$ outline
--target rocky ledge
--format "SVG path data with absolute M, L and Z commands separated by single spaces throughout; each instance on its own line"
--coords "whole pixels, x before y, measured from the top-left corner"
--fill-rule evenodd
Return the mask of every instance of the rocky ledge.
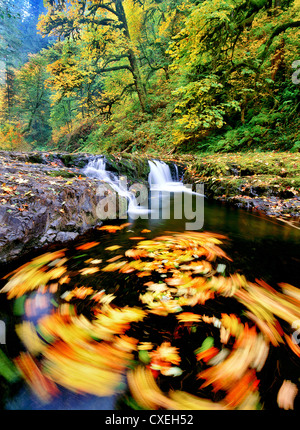
M 95 227 L 99 226 L 102 222 L 97 215 L 97 206 L 101 197 L 97 194 L 98 180 L 85 177 L 82 170 L 92 156 L 87 154 L 23 153 L 0 151 L 0 263 L 9 262 L 35 249 L 41 248 L 49 244 L 67 242 Z M 121 157 L 110 157 L 108 169 L 128 176 L 129 179 L 138 177 L 142 180 L 146 178 L 148 173 L 146 169 L 148 164 L 141 161 L 133 163 L 131 159 L 121 159 Z
M 211 199 L 266 215 L 287 223 L 300 229 L 300 154 L 270 152 L 272 153 L 218 154 L 194 157 L 188 156 L 181 157 L 186 166 L 185 181 L 192 184 L 200 183 L 204 184 L 206 196 Z
M 99 180 L 85 177 L 83 170 L 93 155 L 89 154 L 81 154 L 35 152 L 29 153 L 0 151 L 0 265 L 51 244 L 65 243 L 100 225 L 102 221 L 97 215 L 97 207 L 101 198 L 97 193 Z M 173 162 L 185 169 L 184 179 L 186 183 L 192 184 L 203 183 L 205 187 L 205 193 L 208 198 L 262 213 L 286 222 L 299 228 L 300 212 L 300 195 L 299 168 L 300 154 L 263 154 L 253 155 L 229 154 L 220 156 L 207 156 L 203 157 L 181 156 L 179 160 L 169 158 L 165 159 L 171 166 Z M 107 156 L 107 170 L 127 177 L 128 185 L 136 181 L 147 182 L 149 170 L 148 160 L 145 154 L 117 154 Z

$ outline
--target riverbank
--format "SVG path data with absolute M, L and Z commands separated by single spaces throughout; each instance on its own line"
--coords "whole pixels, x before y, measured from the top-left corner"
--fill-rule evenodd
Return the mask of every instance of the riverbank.
M 91 229 L 101 225 L 102 221 L 97 214 L 97 207 L 100 200 L 105 197 L 97 194 L 99 180 L 86 177 L 82 170 L 88 163 L 92 156 L 91 154 L 77 154 L 37 152 L 28 153 L 0 151 L 0 263 L 6 263 L 35 249 L 39 249 L 54 243 L 65 243 L 74 239 Z M 136 181 L 143 182 L 147 181 L 149 170 L 147 161 L 142 158 L 109 156 L 107 162 L 107 170 L 127 177 L 129 185 Z
M 192 184 L 203 183 L 205 187 L 205 193 L 208 198 L 266 215 L 288 223 L 300 229 L 300 154 L 287 152 L 275 153 L 270 152 L 262 153 L 252 153 L 220 154 L 201 154 L 196 156 L 182 155 L 176 160 L 186 166 L 185 177 L 185 182 Z
M 98 180 L 85 177 L 82 170 L 93 156 L 92 154 L 44 153 L 37 152 L 27 153 L 0 151 L 0 262 L 4 263 L 31 251 L 55 243 L 64 243 L 74 239 L 102 223 L 97 214 L 97 207 L 100 198 L 97 194 Z M 159 158 L 171 164 L 177 163 L 184 173 L 184 182 L 191 184 L 204 183 L 206 196 L 211 199 L 267 215 L 288 223 L 297 228 L 300 228 L 300 155 L 287 153 L 251 153 L 247 154 L 200 155 L 196 156 L 181 155 L 175 158 L 168 157 L 163 155 L 150 157 L 145 154 L 121 154 L 107 155 L 107 169 L 118 175 L 126 176 L 129 184 L 136 182 L 147 182 L 149 171 L 148 158 Z
M 82 156 L 78 158 L 73 167 L 66 167 L 60 159 L 50 154 L 18 153 L 10 153 L 0 152 L 0 262 L 8 262 L 15 258 L 36 248 L 40 248 L 52 242 L 64 242 L 74 239 L 97 222 L 96 211 L 97 200 L 96 187 L 92 180 L 83 179 L 80 173 L 80 167 L 84 161 Z

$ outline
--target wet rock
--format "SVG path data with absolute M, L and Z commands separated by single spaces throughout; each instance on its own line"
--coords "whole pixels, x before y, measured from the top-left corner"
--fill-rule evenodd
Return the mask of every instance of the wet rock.
M 36 152 L 28 153 L 0 151 L 0 263 L 8 262 L 15 258 L 46 245 L 71 241 L 80 235 L 93 228 L 102 224 L 97 214 L 97 208 L 102 196 L 98 195 L 99 180 L 85 177 L 82 170 L 88 163 L 92 156 L 88 154 L 79 154 Z M 127 155 L 108 156 L 108 169 L 112 169 L 120 175 L 128 176 L 129 182 L 144 182 L 148 179 L 149 166 L 146 158 Z
M 285 199 L 293 198 L 294 197 L 294 193 L 288 190 L 283 190 L 285 191 L 280 191 L 279 194 L 280 198 Z
M 131 154 L 123 154 L 121 155 L 110 155 L 106 156 L 107 166 L 107 170 L 111 171 L 118 174 L 127 177 L 129 184 L 133 183 L 138 179 L 141 181 L 147 181 L 150 170 L 147 158 L 139 157 L 135 156 Z
M 74 240 L 79 234 L 80 233 L 70 232 L 64 232 L 62 231 L 57 234 L 56 239 L 59 242 L 68 242 Z
M 250 176 L 254 174 L 255 172 L 254 173 L 253 169 L 245 168 L 243 169 L 241 169 L 240 172 L 240 176 L 244 177 L 245 176 Z
M 97 180 L 88 179 L 81 176 L 79 167 L 72 167 L 72 175 L 68 174 L 69 168 L 64 167 L 58 156 L 51 154 L 31 154 L 13 153 L 1 151 L 0 156 L 0 263 L 7 262 L 32 250 L 56 242 L 66 242 L 75 239 L 78 235 L 102 223 L 97 216 L 97 206 L 100 200 L 96 192 L 98 184 Z M 59 174 L 52 177 L 48 173 L 54 169 L 58 169 Z

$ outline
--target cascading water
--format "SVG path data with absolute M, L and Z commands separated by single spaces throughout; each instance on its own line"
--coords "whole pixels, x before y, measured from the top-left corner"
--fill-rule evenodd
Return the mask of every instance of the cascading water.
M 97 156 L 92 158 L 82 172 L 88 177 L 97 179 L 103 183 L 108 185 L 116 192 L 119 197 L 124 197 L 128 201 L 127 212 L 129 218 L 134 218 L 146 215 L 151 212 L 153 217 L 158 216 L 157 214 L 162 207 L 167 207 L 170 203 L 170 197 L 172 193 L 176 193 L 199 194 L 192 191 L 189 187 L 185 186 L 179 179 L 178 167 L 174 162 L 174 167 L 173 178 L 170 167 L 167 163 L 160 160 L 148 160 L 150 171 L 148 178 L 150 193 L 150 201 L 147 203 L 138 204 L 136 194 L 136 186 L 128 190 L 127 183 L 123 183 L 116 173 L 106 170 L 106 159 L 102 156 Z M 143 191 L 147 194 L 147 190 Z
M 163 220 L 166 222 L 173 217 L 176 219 L 185 219 L 189 220 L 196 219 L 193 223 L 186 223 L 186 229 L 198 229 L 202 228 L 204 216 L 203 211 L 204 206 L 202 197 L 204 197 L 203 193 L 198 192 L 200 186 L 196 186 L 196 192 L 192 191 L 192 186 L 183 184 L 179 177 L 179 171 L 178 166 L 174 163 L 171 170 L 170 166 L 162 160 L 149 160 L 150 173 L 148 179 L 150 190 L 150 196 L 151 218 L 149 222 L 153 228 Z
M 150 173 L 148 178 L 149 184 L 151 190 L 165 191 L 168 192 L 183 191 L 187 191 L 182 182 L 179 180 L 178 167 L 174 162 L 175 176 L 174 180 L 172 177 L 170 166 L 166 163 L 160 160 L 149 160 Z
M 173 182 L 172 179 L 170 168 L 166 163 L 162 161 L 154 160 L 153 161 L 149 160 L 150 171 L 148 179 L 150 187 L 151 188 L 155 187 L 163 188 L 164 186 Z
M 83 173 L 88 177 L 98 179 L 103 182 L 111 186 L 116 192 L 118 196 L 126 198 L 128 201 L 128 215 L 132 214 L 145 213 L 146 209 L 140 206 L 138 206 L 135 193 L 131 192 L 124 186 L 122 186 L 120 180 L 118 176 L 112 172 L 106 170 L 106 161 L 105 157 L 95 157 L 89 161 L 88 165 L 84 168 Z
M 179 173 L 177 164 L 175 162 L 174 166 L 175 170 L 175 180 L 176 182 L 180 182 L 179 179 Z
M 149 160 L 150 172 L 148 178 L 149 185 L 151 190 L 166 192 L 180 192 L 189 193 L 197 195 L 203 195 L 192 191 L 192 189 L 184 185 L 182 181 L 180 181 L 179 176 L 178 166 L 174 162 L 175 177 L 173 180 L 172 176 L 170 166 L 166 163 L 160 160 Z
M 112 173 L 113 172 L 106 171 L 106 161 L 104 157 L 96 157 L 92 159 L 91 159 L 88 164 L 84 169 L 83 173 L 88 177 L 98 179 L 110 184 L 116 184 L 118 179 L 117 176 Z

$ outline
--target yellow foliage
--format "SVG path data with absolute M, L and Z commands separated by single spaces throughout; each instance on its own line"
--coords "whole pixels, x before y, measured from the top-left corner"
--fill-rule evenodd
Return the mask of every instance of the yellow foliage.
M 142 37 L 143 27 L 144 15 L 145 13 L 143 8 L 132 0 L 125 0 L 124 3 L 124 8 L 127 18 L 128 25 L 131 39 L 134 43 L 138 42 Z
M 9 124 L 1 129 L 0 130 L 0 150 L 19 151 L 31 151 L 31 146 L 24 138 L 22 134 L 20 125 Z

